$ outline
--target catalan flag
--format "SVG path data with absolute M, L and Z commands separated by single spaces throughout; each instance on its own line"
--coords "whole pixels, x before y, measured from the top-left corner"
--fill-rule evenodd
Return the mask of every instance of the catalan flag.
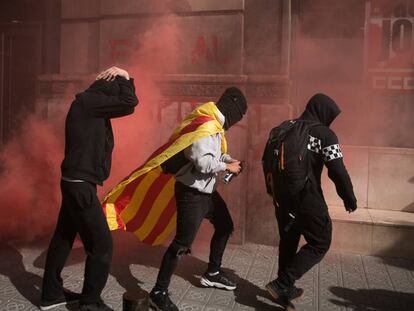
M 168 142 L 155 151 L 144 164 L 135 170 L 109 192 L 103 200 L 102 204 L 109 226 L 111 230 L 122 229 L 133 232 L 139 240 L 152 245 L 162 244 L 175 228 L 176 224 L 176 209 L 174 193 L 174 187 L 175 179 L 173 175 L 164 174 L 160 166 L 164 162 L 196 141 L 202 138 L 219 133 L 222 138 L 222 152 L 226 154 L 227 146 L 224 134 L 224 130 L 219 120 L 219 112 L 214 102 L 209 102 L 196 108 L 189 115 L 175 130 Z

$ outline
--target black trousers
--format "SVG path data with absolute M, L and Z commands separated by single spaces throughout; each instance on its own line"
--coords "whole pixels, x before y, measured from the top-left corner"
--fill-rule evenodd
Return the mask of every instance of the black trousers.
M 219 270 L 226 245 L 229 237 L 233 231 L 233 223 L 226 204 L 217 191 L 211 194 L 202 193 L 194 189 L 186 186 L 176 181 L 175 188 L 175 194 L 177 209 L 177 227 L 175 237 L 164 255 L 154 290 L 167 290 L 172 276 L 178 263 L 180 257 L 191 252 L 190 248 L 194 240 L 203 219 L 206 218 L 213 224 L 215 231 L 212 237 L 210 245 L 210 252 L 208 268 L 208 272 L 215 272 Z
M 61 273 L 72 247 L 76 234 L 79 234 L 84 246 L 87 256 L 85 267 L 85 273 L 82 294 L 80 303 L 83 304 L 95 303 L 100 301 L 100 295 L 106 283 L 109 272 L 112 254 L 112 238 L 100 203 L 96 194 L 96 186 L 86 182 L 78 183 L 61 181 L 62 203 L 55 231 L 49 246 L 47 254 L 43 283 L 42 294 L 42 299 L 49 300 L 53 300 L 61 296 L 63 292 Z
M 278 281 L 285 286 L 290 287 L 294 285 L 295 281 L 299 279 L 316 264 L 320 262 L 330 247 L 332 235 L 332 224 L 328 211 L 323 208 L 323 212 L 313 214 L 297 212 L 296 218 L 290 229 L 286 233 L 285 228 L 291 219 L 288 214 L 290 208 L 286 205 L 276 206 L 276 215 L 278 223 L 280 236 L 279 253 Z M 305 238 L 306 244 L 297 252 L 298 247 L 301 235 Z M 306 204 L 305 200 L 302 204 Z

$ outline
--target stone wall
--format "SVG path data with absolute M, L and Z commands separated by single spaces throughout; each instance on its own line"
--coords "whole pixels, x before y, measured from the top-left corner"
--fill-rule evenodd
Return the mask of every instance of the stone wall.
M 359 207 L 366 208 L 384 210 L 410 212 L 414 212 L 414 149 L 369 147 L 355 147 L 347 146 L 344 148 L 344 157 L 347 168 L 352 178 Z M 325 174 L 323 182 L 327 203 L 334 208 L 344 205 L 338 196 L 332 183 Z
M 62 0 L 61 43 L 61 53 L 60 74 L 41 76 L 38 82 L 37 110 L 50 118 L 58 106 L 66 100 L 68 94 L 73 94 L 83 89 L 91 79 L 90 75 L 111 64 L 130 65 L 132 57 L 140 48 L 142 38 L 150 36 L 150 30 L 169 14 L 178 39 L 181 43 L 179 55 L 174 67 L 168 68 L 169 73 L 155 77 L 163 98 L 158 104 L 158 111 L 153 121 L 164 125 L 159 132 L 160 137 L 166 137 L 181 119 L 193 108 L 200 103 L 216 99 L 226 87 L 236 85 L 245 92 L 249 102 L 248 116 L 228 132 L 229 152 L 235 157 L 246 161 L 246 170 L 228 186 L 220 188 L 232 213 L 236 228 L 232 241 L 238 243 L 248 241 L 269 244 L 277 244 L 278 237 L 273 205 L 265 192 L 260 160 L 269 130 L 283 120 L 295 116 L 294 109 L 290 102 L 289 52 L 290 44 L 290 7 L 286 5 L 289 1 L 255 0 L 234 0 L 230 1 L 210 0 L 176 0 L 172 1 L 150 0 L 141 1 L 129 0 L 112 1 L 108 0 Z M 345 162 L 352 178 L 359 206 L 364 208 L 414 212 L 412 186 L 414 173 L 410 168 L 414 167 L 412 151 L 403 149 L 357 147 L 345 146 L 344 150 Z M 336 193 L 333 185 L 324 174 L 323 185 L 327 201 L 333 213 L 343 209 L 342 203 Z
M 67 94 L 78 92 L 88 84 L 89 75 L 112 64 L 130 66 L 136 53 L 140 51 L 142 40 L 151 36 L 153 31 L 167 16 L 174 27 L 174 34 L 180 44 L 178 56 L 173 67 L 167 69 L 167 73 L 156 78 L 163 98 L 158 107 L 157 122 L 164 124 L 159 137 L 165 137 L 184 115 L 198 104 L 216 99 L 226 87 L 236 85 L 245 92 L 249 102 L 249 116 L 228 133 L 229 146 L 232 156 L 246 161 L 246 170 L 241 176 L 235 179 L 229 187 L 222 187 L 222 192 L 231 210 L 236 227 L 232 242 L 241 243 L 250 239 L 249 235 L 261 237 L 264 228 L 275 226 L 268 216 L 267 199 L 261 193 L 262 184 L 259 159 L 270 128 L 282 120 L 292 116 L 292 110 L 289 104 L 289 79 L 285 74 L 285 66 L 281 65 L 288 43 L 282 40 L 283 26 L 289 16 L 285 16 L 287 2 L 270 0 L 233 0 L 229 1 L 213 0 L 147 0 L 143 1 L 127 0 L 112 1 L 108 0 L 62 0 L 60 74 L 41 76 L 39 80 L 37 110 L 52 118 L 55 109 L 62 103 Z

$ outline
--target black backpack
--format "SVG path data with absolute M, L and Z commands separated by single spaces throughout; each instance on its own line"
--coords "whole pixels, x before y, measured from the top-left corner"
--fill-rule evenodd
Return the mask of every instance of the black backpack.
M 309 135 L 311 128 L 321 124 L 318 122 L 302 120 L 287 120 L 271 130 L 269 136 L 262 159 L 263 171 L 264 171 L 267 193 L 273 196 L 277 203 L 282 195 L 296 196 L 301 193 L 310 177 L 310 165 L 308 147 L 310 137 Z

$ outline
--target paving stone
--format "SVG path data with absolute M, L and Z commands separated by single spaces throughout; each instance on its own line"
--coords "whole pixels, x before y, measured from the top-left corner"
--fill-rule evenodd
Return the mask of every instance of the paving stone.
M 211 305 L 217 307 L 219 306 L 224 309 L 232 309 L 234 304 L 234 294 L 227 292 L 218 290 L 214 290 L 208 302 L 208 305 Z
M 179 310 L 186 311 L 200 311 L 204 309 L 205 305 L 204 303 L 198 303 L 198 302 L 182 300 L 177 306 L 178 306 Z
M 333 286 L 338 287 L 342 286 L 342 279 L 340 267 L 340 259 L 338 254 L 328 254 L 325 258 L 319 265 L 319 310 L 324 311 L 340 311 L 345 310 L 345 308 L 332 302 L 333 298 L 335 298 L 330 289 Z
M 305 289 L 304 295 L 294 302 L 298 311 L 346 311 L 350 310 L 405 311 L 412 311 L 414 304 L 414 261 L 348 254 L 331 252 L 316 266 L 307 273 L 297 282 L 297 286 Z M 170 291 L 171 299 L 179 306 L 180 310 L 191 311 L 219 311 L 242 310 L 277 311 L 283 309 L 273 302 L 264 286 L 277 275 L 277 248 L 261 245 L 247 244 L 242 246 L 230 245 L 226 251 L 223 263 L 223 270 L 238 282 L 238 288 L 235 292 L 201 287 L 199 281 L 207 266 L 208 244 L 204 254 L 201 246 L 197 246 L 197 255 L 187 256 L 181 260 L 171 282 Z M 28 247 L 20 248 L 9 246 L 0 250 L 0 311 L 26 311 L 37 310 L 39 300 L 45 253 L 44 247 Z M 114 255 L 113 267 L 102 295 L 105 302 L 117 311 L 122 310 L 122 296 L 125 292 L 142 290 L 149 292 L 154 285 L 158 271 L 159 260 L 163 255 L 165 248 L 150 248 L 132 241 L 118 245 Z M 82 290 L 85 257 L 82 249 L 75 249 L 62 273 L 65 287 L 76 292 Z M 63 306 L 54 311 L 65 311 L 69 309 Z M 115 238 L 115 243 L 121 242 Z

